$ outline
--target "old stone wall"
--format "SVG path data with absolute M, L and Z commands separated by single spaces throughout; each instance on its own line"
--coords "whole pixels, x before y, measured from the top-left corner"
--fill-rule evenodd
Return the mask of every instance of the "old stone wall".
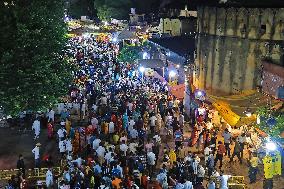
M 238 93 L 244 90 L 256 89 L 256 87 L 261 85 L 261 76 L 262 72 L 261 63 L 262 59 L 268 59 L 272 62 L 283 66 L 283 59 L 284 19 L 284 9 L 280 8 L 276 9 L 238 8 L 199 7 L 198 12 L 198 21 L 197 54 L 195 62 L 194 85 L 201 89 L 205 89 L 208 93 L 215 94 L 233 94 Z

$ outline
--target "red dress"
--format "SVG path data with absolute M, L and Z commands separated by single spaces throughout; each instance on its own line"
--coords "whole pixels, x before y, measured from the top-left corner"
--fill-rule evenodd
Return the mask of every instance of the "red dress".
M 50 123 L 49 122 L 47 126 L 48 132 L 48 137 L 49 139 L 53 137 L 53 125 Z
M 191 133 L 191 145 L 194 146 L 197 142 L 199 136 L 198 135 L 198 131 L 196 125 L 193 129 L 193 131 Z

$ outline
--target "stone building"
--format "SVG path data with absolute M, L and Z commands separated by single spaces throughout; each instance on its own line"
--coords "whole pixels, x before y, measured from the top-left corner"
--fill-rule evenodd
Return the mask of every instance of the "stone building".
M 272 64 L 276 64 L 280 66 L 284 66 L 283 54 L 284 24 L 284 8 L 255 8 L 234 6 L 232 7 L 218 4 L 213 6 L 201 6 L 197 8 L 198 19 L 197 28 L 198 36 L 196 40 L 197 48 L 196 46 L 195 67 L 193 77 L 193 83 L 197 88 L 205 90 L 208 93 L 215 95 L 226 95 L 239 93 L 245 90 L 255 89 L 262 84 L 262 61 L 264 60 Z

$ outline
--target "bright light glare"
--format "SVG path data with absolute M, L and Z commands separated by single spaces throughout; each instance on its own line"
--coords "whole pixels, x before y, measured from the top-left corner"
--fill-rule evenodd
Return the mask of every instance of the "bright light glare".
M 171 77 L 175 77 L 176 76 L 176 72 L 172 70 L 169 72 L 169 76 Z
M 145 69 L 142 65 L 140 68 L 139 66 L 139 70 L 142 74 L 145 70 Z
M 277 148 L 275 143 L 271 142 L 267 142 L 266 145 L 265 145 L 267 150 L 272 151 L 276 150 L 276 148 Z
M 117 38 L 113 37 L 115 38 L 112 38 L 113 43 L 114 42 L 117 42 Z
M 197 94 L 198 96 L 202 96 L 204 94 L 200 91 L 198 91 Z
M 143 55 L 143 59 L 146 59 L 148 57 L 148 53 L 146 52 L 144 52 Z
M 180 65 L 175 66 L 178 68 L 180 68 Z

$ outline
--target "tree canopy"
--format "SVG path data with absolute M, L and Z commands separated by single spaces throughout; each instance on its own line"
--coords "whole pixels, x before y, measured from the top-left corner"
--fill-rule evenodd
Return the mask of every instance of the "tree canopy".
M 80 18 L 82 16 L 90 16 L 92 18 L 94 16 L 95 12 L 93 4 L 93 0 L 79 0 L 72 2 L 69 4 L 68 5 L 68 14 L 73 18 Z
M 69 64 L 63 58 L 64 53 L 63 51 L 66 41 L 66 27 L 64 21 L 64 0 L 31 0 L 27 1 L 17 0 L 8 0 L 0 4 L 0 40 L 2 45 L 0 45 L 0 104 L 4 109 L 7 114 L 15 115 L 24 110 L 38 111 L 49 107 L 56 103 L 59 97 L 66 94 L 69 85 L 71 81 L 71 73 Z
M 276 139 L 279 139 L 282 132 L 284 132 L 284 117 L 283 113 L 271 110 L 269 108 L 265 107 L 262 107 L 257 110 L 257 114 L 259 115 L 260 123 L 256 126 L 259 127 L 259 128 L 270 136 Z
M 104 21 L 108 21 L 112 18 L 117 19 L 126 19 L 129 17 L 130 9 L 132 6 L 132 4 L 131 0 L 94 0 L 94 4 L 95 8 L 97 11 L 97 15 L 100 20 Z
M 121 62 L 125 62 L 132 63 L 138 59 L 142 57 L 140 57 L 141 47 L 137 46 L 125 45 L 120 51 L 118 56 L 118 60 Z

